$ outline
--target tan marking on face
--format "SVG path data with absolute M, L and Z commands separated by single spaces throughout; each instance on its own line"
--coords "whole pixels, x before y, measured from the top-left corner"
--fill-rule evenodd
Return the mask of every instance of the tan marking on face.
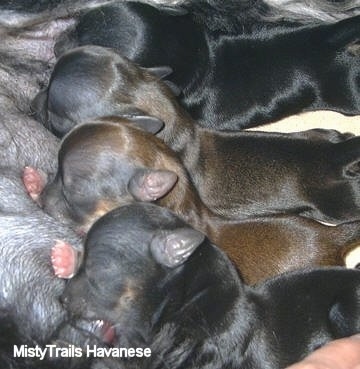
M 120 314 L 125 310 L 129 309 L 131 307 L 131 303 L 136 299 L 138 294 L 137 293 L 135 286 L 135 281 L 131 280 L 128 280 L 124 285 L 123 289 L 123 293 L 119 296 L 117 303 L 114 309 Z
M 358 43 L 354 43 L 350 45 L 347 48 L 347 49 L 351 54 L 355 56 L 359 56 L 360 54 L 360 44 Z
M 96 205 L 94 211 L 87 216 L 85 220 L 80 227 L 80 228 L 83 233 L 87 233 L 93 224 L 101 217 L 112 210 L 120 205 L 118 202 L 106 200 L 100 200 Z M 124 201 L 124 204 L 120 204 L 125 206 L 125 202 Z M 126 203 L 130 203 L 131 201 L 126 202 Z

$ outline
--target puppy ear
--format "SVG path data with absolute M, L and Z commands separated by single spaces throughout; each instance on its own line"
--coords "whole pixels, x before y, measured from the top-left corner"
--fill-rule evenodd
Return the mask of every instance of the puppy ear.
M 178 179 L 177 175 L 173 172 L 166 170 L 160 170 L 138 169 L 135 174 L 130 180 L 128 185 L 128 189 L 130 193 L 136 200 L 145 202 L 154 201 L 166 195 L 175 185 Z
M 175 96 L 179 96 L 180 95 L 182 91 L 181 90 L 176 84 L 171 81 L 167 80 L 162 81 L 167 85 Z
M 45 125 L 46 124 L 48 120 L 47 103 L 47 88 L 44 88 L 37 94 L 31 103 L 30 106 L 31 111 L 34 116 L 36 120 L 40 121 L 41 123 Z
M 160 67 L 145 68 L 141 68 L 155 75 L 161 79 L 163 79 L 169 75 L 173 73 L 173 71 L 171 67 L 167 66 L 158 66 Z M 167 80 L 162 81 L 167 85 L 175 96 L 179 96 L 181 92 L 181 90 L 176 84 L 171 81 Z
M 150 116 L 144 111 L 137 108 L 133 106 L 129 106 L 127 107 L 123 107 L 114 110 L 110 116 L 120 117 L 125 118 L 131 122 L 137 127 L 141 129 L 150 133 L 155 134 L 159 132 L 164 126 L 164 122 L 156 117 Z M 99 119 L 109 120 L 109 117 L 104 117 Z
M 137 127 L 147 132 L 154 134 L 158 133 L 164 126 L 164 122 L 159 119 L 155 117 L 143 115 L 134 115 L 136 116 L 128 115 L 130 116 L 125 116 L 128 120 L 132 122 Z
M 184 263 L 204 240 L 205 236 L 200 232 L 189 227 L 182 228 L 179 228 L 172 231 L 168 230 L 160 230 L 156 233 L 151 242 L 150 247 L 151 252 L 155 260 L 160 264 L 170 268 L 174 268 Z
M 159 78 L 162 79 L 171 74 L 172 72 L 173 74 L 173 69 L 169 66 L 159 66 L 155 67 L 145 68 L 140 68 L 148 72 L 153 74 Z

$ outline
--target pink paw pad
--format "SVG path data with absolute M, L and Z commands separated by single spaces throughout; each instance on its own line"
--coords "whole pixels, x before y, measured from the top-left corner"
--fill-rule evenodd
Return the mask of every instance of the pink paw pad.
M 52 265 L 54 272 L 57 277 L 62 278 L 69 279 L 73 277 L 76 271 L 77 259 L 77 253 L 71 245 L 61 240 L 57 240 L 51 251 L 51 259 Z
M 33 200 L 37 200 L 39 196 L 43 190 L 45 186 L 45 181 L 40 171 L 32 167 L 25 167 L 23 171 L 22 179 L 27 192 L 28 192 L 30 196 Z

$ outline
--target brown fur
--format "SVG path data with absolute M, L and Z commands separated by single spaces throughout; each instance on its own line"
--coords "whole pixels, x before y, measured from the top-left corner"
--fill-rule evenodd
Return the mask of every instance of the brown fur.
M 42 91 L 34 101 L 35 110 L 58 132 L 65 133 L 77 125 L 97 117 L 112 116 L 128 117 L 134 121 L 147 117 L 151 124 L 164 122 L 164 129 L 152 131 L 178 154 L 201 196 L 202 201 L 216 214 L 235 219 L 246 219 L 253 216 L 291 213 L 333 224 L 338 224 L 360 220 L 360 138 L 328 130 L 316 130 L 299 134 L 240 131 L 236 132 L 219 132 L 199 127 L 180 105 L 166 81 L 161 81 L 169 72 L 169 68 L 160 67 L 147 69 L 139 67 L 113 50 L 96 46 L 87 46 L 71 50 L 60 58 L 55 68 L 48 88 Z M 217 118 L 220 124 L 223 117 L 219 112 Z M 209 95 L 209 104 L 214 103 Z
M 211 241 L 223 248 L 239 268 L 245 281 L 249 283 L 254 283 L 271 276 L 290 270 L 307 266 L 344 265 L 344 253 L 356 247 L 360 237 L 360 222 L 355 222 L 334 227 L 328 227 L 310 219 L 297 216 L 278 215 L 270 217 L 256 217 L 246 220 L 230 220 L 214 213 L 203 203 L 186 170 L 176 154 L 161 140 L 151 134 L 140 129 L 123 119 L 112 118 L 112 122 L 101 120 L 78 126 L 63 141 L 59 157 L 59 167 L 64 185 L 73 182 L 75 174 L 82 178 L 96 176 L 96 172 L 107 167 L 108 160 L 114 160 L 115 166 L 110 170 L 101 174 L 105 178 L 114 177 L 123 170 L 125 164 L 131 164 L 131 168 L 145 168 L 153 170 L 166 170 L 176 173 L 178 180 L 172 190 L 155 203 L 168 208 L 197 229 L 208 235 Z M 106 197 L 105 193 L 101 193 L 99 199 L 92 207 L 93 211 L 88 213 L 82 226 L 88 229 L 98 216 L 101 208 L 101 214 L 117 207 L 136 201 L 130 194 Z M 41 199 L 45 204 L 49 200 L 45 194 Z M 90 202 L 93 194 L 87 192 Z M 99 156 L 105 155 L 105 159 Z M 81 182 L 77 185 L 81 188 Z M 60 198 L 61 194 L 55 194 Z

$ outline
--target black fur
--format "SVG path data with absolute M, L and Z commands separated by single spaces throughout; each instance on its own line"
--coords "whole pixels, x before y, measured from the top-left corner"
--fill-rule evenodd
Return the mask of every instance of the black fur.
M 252 289 L 244 285 L 228 258 L 216 247 L 166 209 L 143 203 L 119 208 L 109 213 L 98 221 L 89 232 L 86 244 L 87 252 L 84 263 L 77 276 L 70 280 L 63 297 L 75 321 L 90 320 L 103 320 L 112 325 L 116 335 L 112 345 L 123 347 L 151 347 L 152 354 L 150 358 L 134 358 L 117 362 L 120 368 L 173 368 L 280 369 L 298 360 L 330 340 L 360 331 L 360 271 L 335 268 L 301 271 L 280 276 Z M 179 256 L 175 261 L 171 261 L 174 255 Z
M 275 22 L 263 19 L 260 15 L 267 7 L 263 2 L 231 2 L 224 6 L 215 1 L 192 2 L 187 14 L 176 14 L 145 4 L 129 2 L 108 5 L 85 12 L 79 19 L 74 31 L 65 33 L 59 40 L 56 49 L 58 55 L 75 46 L 92 44 L 115 48 L 123 55 L 145 67 L 168 65 L 175 71 L 170 78 L 183 92 L 181 99 L 183 104 L 200 124 L 219 129 L 237 129 L 259 125 L 299 112 L 323 109 L 336 111 L 349 115 L 360 114 L 360 53 L 359 49 L 360 29 L 360 16 L 328 24 L 303 24 L 279 20 Z

